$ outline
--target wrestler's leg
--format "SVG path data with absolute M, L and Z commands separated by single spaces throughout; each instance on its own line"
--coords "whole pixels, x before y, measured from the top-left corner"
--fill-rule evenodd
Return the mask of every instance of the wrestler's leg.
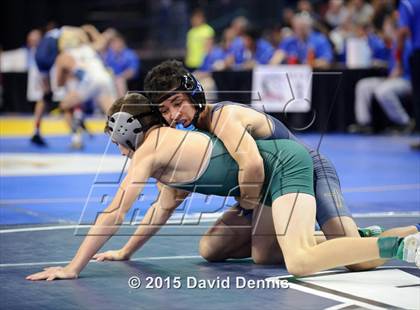
M 361 238 L 358 228 L 345 203 L 338 177 L 335 169 L 330 161 L 321 155 L 317 159 L 311 154 L 313 158 L 315 174 L 315 180 L 314 178 L 317 208 L 317 220 L 326 239 L 329 240 L 341 237 L 346 237 Z M 391 236 L 404 237 L 417 231 L 415 226 L 403 227 L 405 228 L 392 229 L 382 233 L 378 236 Z M 367 270 L 377 267 L 385 263 L 385 260 L 376 260 L 374 261 L 360 263 L 346 267 L 350 270 L 354 271 Z
M 110 108 L 114 101 L 114 97 L 106 95 L 102 95 L 98 97 L 97 101 L 99 105 L 100 108 L 105 115 L 109 109 Z
M 225 212 L 205 234 L 201 239 L 199 245 L 199 254 L 205 259 L 212 262 L 221 261 L 231 258 L 246 258 L 251 256 L 251 230 L 252 218 L 244 213 L 242 209 L 235 205 Z
M 375 260 L 379 259 L 383 249 L 381 248 L 379 238 L 352 238 L 346 237 L 327 241 L 317 245 L 314 236 L 314 231 L 316 208 L 316 203 L 314 197 L 308 194 L 290 193 L 281 196 L 274 200 L 272 209 L 274 224 L 278 241 L 283 253 L 287 269 L 291 273 L 297 276 L 302 276 L 339 266 L 352 265 L 366 261 Z M 392 248 L 392 254 L 398 245 L 399 239 L 390 237 L 389 241 L 393 243 L 386 249 Z
M 45 146 L 47 145 L 45 141 L 41 136 L 41 129 L 40 131 L 42 119 L 45 109 L 45 103 L 43 99 L 39 100 L 35 103 L 34 114 L 34 134 L 31 138 L 31 141 L 36 144 L 41 146 Z
M 283 256 L 279 245 L 277 241 L 273 220 L 271 207 L 261 206 L 253 211 L 252 247 L 252 255 L 253 261 L 257 264 L 279 264 L 283 263 Z
M 69 110 L 79 105 L 83 100 L 82 96 L 76 91 L 72 90 L 73 91 L 69 91 L 60 103 L 60 108 L 64 111 Z
M 322 230 L 326 233 L 326 239 L 330 240 L 339 237 L 350 237 L 361 238 L 356 225 L 353 219 L 349 217 L 336 217 L 329 220 L 322 226 Z M 388 229 L 377 236 L 380 237 L 395 236 L 398 237 L 405 237 L 418 231 L 415 225 L 403 227 Z M 349 270 L 355 271 L 359 271 L 372 269 L 382 265 L 387 261 L 379 259 L 379 260 L 370 261 L 359 263 L 354 265 L 346 266 Z
M 45 104 L 44 100 L 39 100 L 35 103 L 34 114 L 35 128 L 35 132 L 36 134 L 40 134 L 40 126 L 42 119 L 43 114 L 45 110 Z

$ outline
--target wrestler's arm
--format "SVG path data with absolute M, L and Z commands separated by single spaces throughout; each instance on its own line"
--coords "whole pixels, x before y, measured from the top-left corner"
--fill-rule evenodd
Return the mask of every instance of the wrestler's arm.
M 74 60 L 69 54 L 65 53 L 61 53 L 57 58 L 55 63 L 56 71 L 56 78 L 57 86 L 64 86 L 67 81 L 67 80 L 71 77 L 72 73 L 71 67 L 72 69 L 75 65 L 75 61 Z
M 227 150 L 237 163 L 239 167 L 238 182 L 241 194 L 240 198 L 242 207 L 252 209 L 258 204 L 262 186 L 264 181 L 264 169 L 263 160 L 260 154 L 256 143 L 254 139 L 248 131 L 252 125 L 243 124 L 234 106 L 226 106 L 214 113 L 211 126 L 211 130 L 224 144 Z
M 118 190 L 116 195 L 111 203 L 98 217 L 94 225 L 89 231 L 87 235 L 76 254 L 69 264 L 64 267 L 58 267 L 48 268 L 41 272 L 28 276 L 27 280 L 43 280 L 66 279 L 77 278 L 79 274 L 93 256 L 118 229 L 124 219 L 125 215 L 140 194 L 146 182 L 151 175 L 153 170 L 154 155 L 150 153 L 143 156 L 140 154 L 135 154 L 127 175 Z
M 162 226 L 166 223 L 176 208 L 182 203 L 189 193 L 184 191 L 174 189 L 160 183 L 158 183 L 159 192 L 159 196 L 156 202 L 154 202 L 147 212 L 136 231 L 124 246 L 124 247 L 119 250 L 113 251 L 109 251 L 102 253 L 98 253 L 93 257 L 99 261 L 112 260 L 127 260 L 139 249 L 154 235 L 159 231 Z
M 95 51 L 100 52 L 104 51 L 108 42 L 107 41 L 105 37 L 98 31 L 96 27 L 90 24 L 86 24 L 81 26 L 81 29 L 90 36 L 92 40 L 90 44 Z

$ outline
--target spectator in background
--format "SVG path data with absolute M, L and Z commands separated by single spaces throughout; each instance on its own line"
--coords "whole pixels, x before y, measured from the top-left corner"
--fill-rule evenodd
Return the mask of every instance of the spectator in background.
M 207 46 L 209 45 L 208 41 L 213 39 L 215 35 L 213 28 L 206 23 L 206 19 L 203 10 L 198 9 L 193 12 L 191 19 L 191 28 L 187 34 L 186 55 L 185 62 L 186 66 L 191 69 L 195 69 L 199 68 L 202 64 L 206 53 Z
M 300 14 L 309 14 L 312 20 L 312 25 L 313 29 L 319 32 L 323 33 L 327 35 L 328 34 L 328 30 L 324 23 L 321 20 L 321 16 L 314 9 L 313 4 L 311 1 L 307 0 L 299 0 L 297 4 L 297 13 Z
M 238 16 L 232 20 L 230 28 L 233 31 L 234 39 L 232 43 L 232 48 L 235 49 L 239 48 L 243 48 L 243 39 L 242 37 L 245 31 L 249 25 L 249 21 L 243 16 Z
M 292 26 L 292 21 L 295 13 L 293 9 L 289 7 L 287 7 L 283 9 L 281 14 L 282 16 L 282 23 L 283 27 L 287 28 L 291 28 Z
M 333 45 L 334 49 L 334 53 L 336 56 L 336 61 L 341 63 L 345 63 L 345 56 L 346 42 L 348 38 L 353 36 L 353 24 L 350 17 L 348 13 L 346 18 L 341 19 L 339 24 L 329 32 L 329 38 Z M 345 6 L 344 9 L 348 11 Z
M 297 3 L 297 13 L 306 13 L 310 15 L 314 23 L 316 23 L 320 21 L 320 17 L 319 15 L 314 9 L 311 1 L 307 0 L 299 0 Z
M 214 44 L 214 39 L 210 39 L 208 42 L 208 51 L 204 59 L 203 63 L 199 69 L 200 72 L 220 71 L 226 69 L 226 59 L 232 52 L 232 43 L 235 38 L 235 33 L 232 28 L 228 28 L 224 30 L 221 41 L 219 45 Z
M 374 32 L 371 23 L 364 23 L 360 22 L 355 24 L 354 29 L 354 34 L 356 37 L 363 38 L 367 39 L 367 42 L 371 51 L 372 59 L 372 65 L 375 66 L 386 66 L 386 65 L 390 58 L 391 46 L 387 46 L 384 39 L 382 38 Z M 391 41 L 395 40 L 387 34 L 387 38 Z M 386 24 L 384 21 L 384 26 Z
M 416 131 L 420 131 L 420 1 L 416 0 L 402 0 L 399 5 L 398 11 L 400 16 L 399 21 L 399 28 L 397 36 L 396 67 L 397 73 L 401 75 L 403 71 L 403 55 L 405 55 L 407 47 L 405 43 L 407 42 L 407 38 L 409 38 L 412 45 L 413 50 L 410 56 L 410 61 L 411 81 L 413 92 L 413 103 L 416 125 Z M 416 150 L 420 150 L 420 141 L 417 141 L 410 146 Z
M 200 81 L 205 91 L 206 98 L 211 102 L 217 101 L 217 89 L 216 84 L 212 76 L 211 71 L 220 71 L 226 69 L 227 67 L 226 59 L 229 57 L 232 52 L 231 49 L 232 42 L 235 38 L 235 34 L 232 28 L 228 28 L 224 30 L 222 38 L 220 44 L 215 44 L 213 39 L 208 40 L 208 44 L 207 47 L 208 51 L 204 59 L 203 63 L 198 70 L 193 73 Z
M 42 37 L 42 33 L 41 30 L 37 29 L 33 29 L 28 33 L 26 42 L 26 46 L 28 50 L 32 56 L 33 60 L 35 58 L 35 54 L 34 56 L 37 47 Z
M 394 11 L 396 15 L 398 11 L 395 11 L 395 7 L 394 2 L 393 0 L 373 0 L 372 2 L 372 6 L 374 11 L 372 17 L 371 22 L 374 28 L 377 33 L 381 33 L 384 22 L 388 15 L 393 14 Z
M 280 63 L 297 64 L 307 64 L 317 68 L 324 68 L 329 67 L 333 59 L 333 54 L 331 46 L 326 36 L 318 32 L 315 32 L 312 27 L 312 19 L 307 13 L 295 14 L 292 21 L 293 35 L 287 38 L 285 38 L 278 48 L 271 61 L 272 64 Z
M 235 64 L 235 54 L 239 55 L 244 52 L 245 48 L 243 37 L 245 30 L 249 25 L 249 21 L 243 16 L 238 16 L 232 20 L 231 24 L 229 29 L 231 29 L 234 37 L 230 47 L 230 54 L 225 61 L 226 67 L 233 67 Z
M 113 38 L 110 41 L 109 46 L 103 56 L 105 64 L 108 67 L 113 71 L 115 77 L 115 81 L 117 89 L 117 93 L 118 97 L 124 96 L 128 89 L 127 82 L 132 79 L 136 77 L 139 71 L 140 65 L 140 61 L 135 51 L 127 47 L 124 38 L 119 34 L 115 34 Z
M 328 6 L 327 11 L 325 15 L 325 21 L 329 28 L 333 29 L 340 26 L 344 24 L 349 17 L 349 13 L 347 8 L 344 5 L 344 4 L 343 0 L 331 0 L 328 2 Z
M 244 46 L 243 49 L 233 50 L 233 56 L 235 61 L 234 64 L 235 67 L 243 69 L 248 69 L 253 68 L 257 64 L 269 64 L 270 61 L 274 53 L 274 47 L 266 40 L 262 36 L 260 30 L 255 27 L 256 26 L 249 25 L 244 32 L 242 36 Z
M 394 130 L 402 133 L 406 133 L 412 129 L 412 123 L 407 113 L 401 104 L 400 97 L 408 95 L 411 93 L 410 77 L 409 72 L 409 66 L 408 62 L 411 51 L 409 47 L 409 41 L 405 50 L 403 74 L 400 76 L 397 72 L 398 68 L 395 65 L 395 60 L 394 56 L 396 51 L 397 43 L 396 41 L 397 27 L 395 20 L 389 15 L 385 20 L 383 27 L 383 32 L 386 39 L 392 41 L 392 51 L 388 55 L 388 64 L 389 72 L 388 77 L 372 77 L 361 79 L 356 85 L 356 92 L 355 113 L 357 124 L 350 125 L 349 132 L 370 133 L 373 131 L 371 124 L 372 118 L 370 109 L 373 95 L 388 117 L 396 126 Z
M 364 0 L 351 0 L 347 6 L 352 22 L 354 22 L 360 24 L 367 24 L 371 22 L 374 12 L 374 10 L 372 6 Z
M 370 57 L 372 66 L 379 67 L 386 67 L 389 60 L 391 49 L 385 42 L 383 38 L 376 34 L 373 30 L 371 23 L 357 22 L 350 25 L 351 27 L 343 28 L 341 33 L 332 31 L 330 38 L 334 43 L 338 62 L 345 64 L 348 56 L 347 51 L 348 40 L 351 38 L 365 39 L 370 51 Z
M 286 31 L 284 31 L 285 27 L 283 27 L 280 25 L 276 25 L 271 28 L 269 36 L 269 42 L 270 42 L 272 46 L 278 46 L 287 35 L 285 35 Z M 290 33 L 291 35 L 291 30 Z

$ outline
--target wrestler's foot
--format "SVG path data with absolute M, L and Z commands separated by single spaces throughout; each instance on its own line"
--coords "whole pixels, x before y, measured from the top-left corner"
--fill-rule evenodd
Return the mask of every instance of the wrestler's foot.
M 383 228 L 378 225 L 373 225 L 363 228 L 358 228 L 358 231 L 361 237 L 376 237 L 380 235 L 384 230 Z
M 393 125 L 385 129 L 385 133 L 389 134 L 400 135 L 410 134 L 414 129 L 415 128 L 415 124 L 414 120 L 410 120 L 407 124 L 399 125 Z
M 407 262 L 416 264 L 416 266 L 420 268 L 420 232 L 418 232 L 418 233 L 410 235 L 404 238 L 401 242 L 398 248 L 397 254 L 397 258 L 398 258 Z
M 31 139 L 30 138 L 31 143 L 35 144 L 35 145 L 44 147 L 48 145 L 47 144 L 43 138 L 38 134 L 34 134 Z
M 353 124 L 349 126 L 348 127 L 347 129 L 349 133 L 360 134 L 372 134 L 374 131 L 373 127 L 366 125 Z
M 72 135 L 71 144 L 71 148 L 74 150 L 79 150 L 83 149 L 84 145 L 83 144 L 82 134 L 78 133 L 76 133 Z
M 81 120 L 80 123 L 80 127 L 87 135 L 88 133 L 88 135 L 91 140 L 94 136 L 93 135 L 86 126 L 86 124 L 84 120 Z

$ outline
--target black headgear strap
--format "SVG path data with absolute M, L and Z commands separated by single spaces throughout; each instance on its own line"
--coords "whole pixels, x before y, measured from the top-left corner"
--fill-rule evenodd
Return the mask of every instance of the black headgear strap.
M 158 103 L 160 103 L 175 95 L 179 93 L 185 93 L 189 96 L 193 103 L 196 108 L 196 111 L 192 123 L 196 125 L 200 114 L 205 108 L 205 102 L 206 104 L 205 98 L 204 89 L 196 78 L 190 73 L 186 73 L 181 77 L 181 81 L 179 86 L 175 89 L 171 91 L 167 92 L 159 98 Z M 158 108 L 154 107 L 154 110 L 161 116 Z M 162 122 L 169 125 L 163 117 L 161 117 Z

